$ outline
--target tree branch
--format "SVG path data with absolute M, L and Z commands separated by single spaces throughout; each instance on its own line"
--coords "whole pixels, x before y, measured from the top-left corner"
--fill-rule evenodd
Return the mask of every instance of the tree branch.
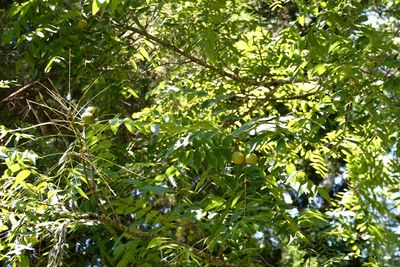
M 274 92 L 272 89 L 272 91 L 267 94 L 269 95 L 257 96 L 242 94 L 236 94 L 232 95 L 232 97 L 237 98 L 249 99 L 256 100 L 262 100 L 267 101 L 272 100 L 277 101 L 296 100 L 300 99 L 301 101 L 302 99 L 304 100 L 308 98 L 310 96 L 316 95 L 318 92 L 318 91 L 306 93 L 306 94 L 297 95 L 284 97 L 271 98 L 271 96 Z
M 22 87 L 5 98 L 0 102 L 3 103 L 7 102 L 12 101 L 14 97 L 30 87 L 38 82 L 39 81 L 35 81 L 33 82 L 28 84 Z
M 135 237 L 144 237 L 151 238 L 151 234 L 149 232 L 141 231 L 135 231 L 131 230 L 126 226 L 117 222 L 113 221 L 113 220 L 106 216 L 94 214 L 93 213 L 90 213 L 86 214 L 77 214 L 74 216 L 76 219 L 91 220 L 97 221 L 107 225 L 109 225 L 123 232 Z
M 237 82 L 249 85 L 270 87 L 271 86 L 279 86 L 285 84 L 291 84 L 293 81 L 290 79 L 282 79 L 266 81 L 259 81 L 239 76 L 235 74 L 214 66 L 197 57 L 194 56 L 178 47 L 151 34 L 144 29 L 145 28 L 140 27 L 140 29 L 130 26 L 126 26 L 126 30 L 127 29 L 133 32 L 142 36 L 148 40 L 158 44 L 169 50 L 174 52 L 188 59 L 192 62 L 196 64 L 212 71 L 220 75 L 231 79 Z

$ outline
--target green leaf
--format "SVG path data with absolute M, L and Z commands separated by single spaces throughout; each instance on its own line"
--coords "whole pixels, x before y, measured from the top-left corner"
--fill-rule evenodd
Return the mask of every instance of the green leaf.
M 14 163 L 16 164 L 13 164 L 10 166 L 9 167 L 10 170 L 14 173 L 20 170 L 21 168 L 21 167 L 18 163 Z
M 96 15 L 100 9 L 101 7 L 101 2 L 100 4 L 99 0 L 93 0 L 92 3 L 92 15 Z
M 319 64 L 317 65 L 313 68 L 313 69 L 311 73 L 311 77 L 312 76 L 315 74 L 322 75 L 326 70 L 328 65 L 329 67 L 329 64 Z
M 120 0 L 111 0 L 110 4 L 110 8 L 111 14 L 114 14 L 116 9 L 117 9 L 118 5 Z
M 15 179 L 15 181 L 12 187 L 13 188 L 14 188 L 20 185 L 21 184 L 23 184 L 25 179 L 31 174 L 31 171 L 29 170 L 23 170 L 21 171 L 17 174 L 17 175 Z
M 53 63 L 59 63 L 63 61 L 65 59 L 63 58 L 58 56 L 54 56 L 56 57 L 51 58 L 47 65 L 46 64 L 45 70 L 44 68 L 45 73 L 49 73 L 52 68 Z
M 145 48 L 141 47 L 139 49 L 140 54 L 145 58 L 145 59 L 150 60 L 149 54 L 148 53 Z
M 331 203 L 331 200 L 329 194 L 325 189 L 326 188 L 320 187 L 318 187 L 318 193 L 329 203 Z
M 12 17 L 16 15 L 20 12 L 24 5 L 28 3 L 26 2 L 23 4 L 21 4 L 14 2 L 10 9 L 9 8 L 8 15 L 10 17 Z
M 287 164 L 286 167 L 286 171 L 289 176 L 293 173 L 296 172 L 296 166 L 294 164 L 290 163 L 291 164 Z
M 239 194 L 232 200 L 231 207 L 232 209 L 236 204 L 240 198 L 241 196 L 241 194 Z
M 158 247 L 163 244 L 167 242 L 168 242 L 169 238 L 161 237 L 157 237 L 152 239 L 147 247 L 147 249 L 149 249 L 153 248 Z
M 204 51 L 206 56 L 210 61 L 211 63 L 215 63 L 217 56 L 215 49 L 216 41 L 216 36 L 214 32 L 210 28 L 206 31 Z
M 117 118 L 112 118 L 114 119 L 109 120 L 109 123 L 111 131 L 115 134 L 117 133 L 119 127 L 122 123 L 122 120 L 121 120 Z
M 81 196 L 84 197 L 84 198 L 89 200 L 89 198 L 83 190 L 78 186 L 74 186 L 74 187 Z
M 133 134 L 134 132 L 135 134 L 135 129 L 134 122 L 132 120 L 128 119 L 129 120 L 125 120 L 124 123 L 125 126 L 128 131 Z
M 304 26 L 305 22 L 305 16 L 303 15 L 300 16 L 299 17 L 298 15 L 297 20 L 301 26 Z
M 24 254 L 23 254 L 21 255 L 20 256 L 20 266 L 23 267 L 29 267 L 30 265 L 30 261 L 29 257 Z

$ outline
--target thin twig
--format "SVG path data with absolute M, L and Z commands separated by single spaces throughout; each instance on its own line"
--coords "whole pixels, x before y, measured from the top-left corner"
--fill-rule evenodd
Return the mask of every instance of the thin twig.
M 22 87 L 13 93 L 8 96 L 9 97 L 4 98 L 1 102 L 2 103 L 8 102 L 13 100 L 13 97 L 21 93 L 33 85 L 37 83 L 37 81 L 35 81 L 33 82 L 28 84 Z

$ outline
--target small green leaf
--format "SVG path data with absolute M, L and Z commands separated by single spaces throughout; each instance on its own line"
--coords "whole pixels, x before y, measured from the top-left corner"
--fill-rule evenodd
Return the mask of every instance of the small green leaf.
M 25 267 L 29 267 L 30 265 L 30 261 L 29 257 L 24 254 L 20 255 L 20 265 L 18 266 Z
M 233 200 L 231 204 L 231 208 L 233 208 L 235 206 L 239 199 L 241 195 L 242 194 L 240 194 L 236 196 Z
M 120 125 L 121 125 L 122 121 L 120 119 L 116 118 L 109 120 L 109 122 L 110 128 L 114 135 L 115 134 L 116 134 Z
M 58 56 L 54 56 L 56 57 L 51 58 L 47 65 L 46 64 L 45 70 L 44 68 L 45 73 L 49 73 L 52 68 L 53 63 L 58 63 L 63 62 L 61 61 L 65 59 L 63 58 Z
M 322 197 L 323 198 L 329 203 L 331 202 L 331 200 L 329 194 L 325 189 L 326 188 L 320 187 L 318 187 L 318 192 Z
M 214 32 L 210 29 L 207 29 L 206 33 L 204 34 L 206 35 L 205 38 L 206 38 L 205 42 L 204 51 L 207 58 L 213 63 L 216 61 L 217 57 L 216 51 L 215 50 L 216 36 Z
M 133 134 L 135 131 L 134 123 L 130 120 L 126 120 L 124 123 L 125 126 L 129 132 Z
M 97 0 L 93 0 L 92 5 L 92 15 L 96 15 L 100 9 L 101 5 L 99 1 Z
M 153 238 L 150 242 L 147 248 L 149 249 L 152 248 L 160 246 L 162 244 L 166 243 L 169 239 L 170 238 L 160 237 L 155 237 L 157 238 Z
M 319 64 L 315 66 L 312 71 L 311 74 L 312 75 L 316 74 L 321 75 L 324 73 L 325 73 L 326 70 L 329 65 L 330 64 Z
M 286 170 L 288 175 L 290 175 L 296 171 L 296 166 L 294 164 L 290 163 L 291 164 L 286 165 Z
M 11 17 L 12 17 L 18 14 L 21 10 L 27 3 L 21 4 L 21 5 L 17 3 L 14 3 L 11 7 L 8 12 L 8 16 Z
M 110 7 L 111 14 L 114 14 L 117 7 L 119 3 L 119 0 L 111 0 Z
M 305 17 L 303 14 L 302 16 L 298 16 L 297 19 L 297 20 L 301 26 L 304 26 L 305 22 Z
M 20 170 L 21 168 L 19 164 L 18 163 L 14 163 L 16 164 L 13 164 L 10 166 L 9 167 L 10 170 L 14 173 Z
M 150 58 L 148 52 L 142 47 L 140 47 L 139 50 L 140 53 L 145 59 L 150 60 Z
M 29 170 L 21 170 L 23 171 L 19 172 L 12 187 L 13 188 L 14 188 L 23 183 L 24 183 L 24 181 L 31 173 L 31 171 Z
M 89 198 L 86 194 L 80 187 L 76 186 L 74 186 L 74 187 L 80 195 L 86 199 L 90 199 Z

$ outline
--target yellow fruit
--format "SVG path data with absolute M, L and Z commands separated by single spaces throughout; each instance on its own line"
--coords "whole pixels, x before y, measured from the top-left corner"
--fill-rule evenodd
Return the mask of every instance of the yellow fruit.
M 241 152 L 239 151 L 237 151 L 232 154 L 232 162 L 237 165 L 242 165 L 245 159 L 245 155 Z
M 253 154 L 255 153 L 251 153 L 246 155 L 245 160 L 246 164 L 248 164 L 252 165 L 257 163 L 258 159 L 257 155 Z
M 88 23 L 87 22 L 83 20 L 79 20 L 77 24 L 77 27 L 82 30 L 86 29 L 88 27 Z
M 81 119 L 85 125 L 90 125 L 94 122 L 95 118 L 93 114 L 89 112 L 85 112 L 81 115 Z
M 94 114 L 96 113 L 97 109 L 98 108 L 94 106 L 90 106 L 86 109 L 86 113 L 87 112 Z

